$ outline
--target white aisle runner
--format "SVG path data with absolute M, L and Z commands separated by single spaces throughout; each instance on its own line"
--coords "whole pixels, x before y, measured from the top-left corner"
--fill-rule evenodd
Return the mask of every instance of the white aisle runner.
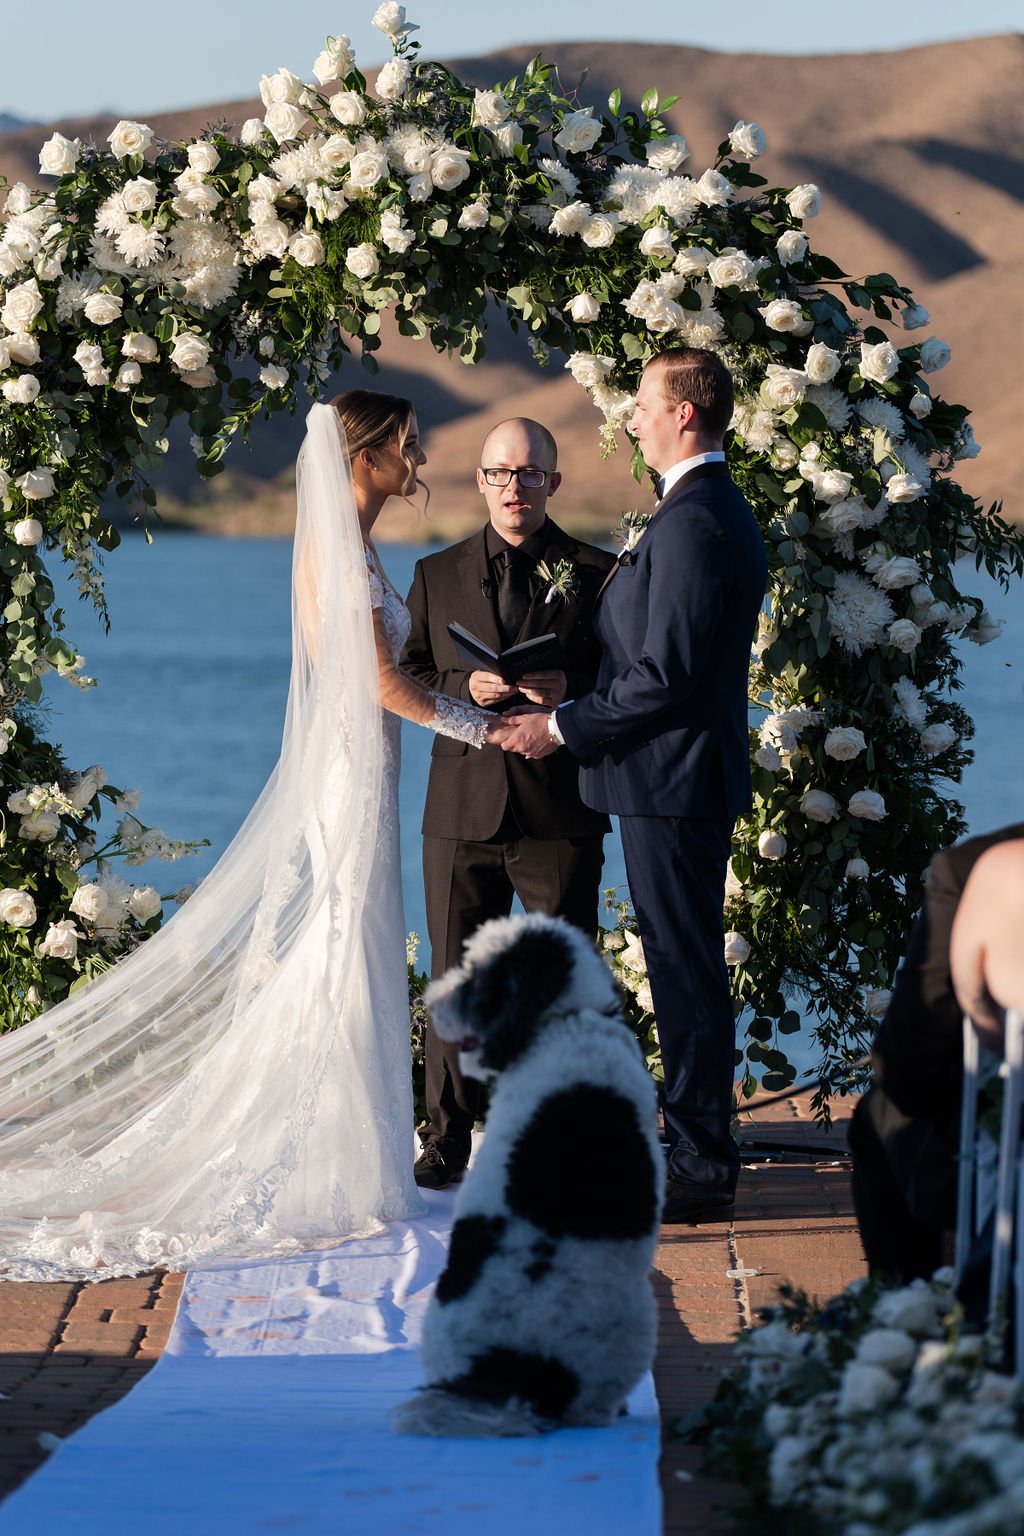
M 567 1430 L 532 1439 L 477 1441 L 399 1437 L 390 1430 L 390 1414 L 423 1380 L 416 1345 L 426 1302 L 444 1263 L 453 1203 L 450 1195 L 434 1194 L 426 1217 L 392 1225 L 386 1234 L 311 1255 L 191 1272 L 166 1354 L 129 1396 L 72 1436 L 0 1511 L 2 1536 L 123 1536 L 145 1530 L 147 1536 L 233 1536 L 286 1531 L 311 1536 L 574 1536 L 658 1536 L 661 1526 L 657 1405 L 649 1378 L 633 1395 L 630 1414 L 609 1430 Z

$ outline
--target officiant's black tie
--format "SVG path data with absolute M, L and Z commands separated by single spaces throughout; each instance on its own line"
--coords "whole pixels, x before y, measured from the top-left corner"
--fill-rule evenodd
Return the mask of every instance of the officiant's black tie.
M 515 644 L 525 622 L 531 603 L 529 562 L 513 548 L 507 548 L 500 551 L 498 559 L 497 608 L 503 646 Z

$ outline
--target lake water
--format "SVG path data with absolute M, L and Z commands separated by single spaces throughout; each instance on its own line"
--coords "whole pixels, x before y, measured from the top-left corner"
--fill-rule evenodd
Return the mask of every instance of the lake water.
M 228 539 L 179 533 L 159 535 L 152 546 L 131 535 L 106 563 L 113 628 L 108 637 L 71 587 L 65 602 L 69 636 L 87 658 L 87 671 L 100 685 L 84 694 L 54 679 L 47 690 L 51 735 L 63 743 L 71 768 L 102 762 L 110 783 L 143 789 L 139 817 L 175 837 L 211 840 L 211 848 L 176 865 L 150 864 L 143 873 L 165 895 L 208 870 L 237 829 L 273 767 L 279 745 L 289 670 L 291 544 L 283 540 Z M 1001 640 L 982 648 L 964 644 L 965 686 L 960 699 L 974 716 L 976 758 L 959 790 L 972 832 L 983 832 L 1024 816 L 1021 766 L 1024 761 L 1024 605 L 1019 590 L 1006 596 L 986 577 L 965 571 L 962 590 L 984 598 L 992 613 L 1007 620 Z M 418 836 L 432 737 L 422 728 L 404 725 L 401 797 L 403 870 L 407 926 L 425 936 L 420 959 L 428 964 Z M 398 590 L 407 592 L 420 549 L 386 544 L 380 552 Z M 625 885 L 624 865 L 618 835 L 607 838 L 604 885 Z

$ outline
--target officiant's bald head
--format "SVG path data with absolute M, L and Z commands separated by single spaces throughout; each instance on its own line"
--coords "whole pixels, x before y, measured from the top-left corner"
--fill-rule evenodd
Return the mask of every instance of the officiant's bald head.
M 557 467 L 557 443 L 552 433 L 542 424 L 530 418 L 514 417 L 503 420 L 491 428 L 484 440 L 481 451 L 481 468 L 497 462 L 491 456 L 496 446 L 505 447 L 507 438 L 511 437 L 520 442 L 526 438 L 532 458 L 520 461 L 534 463 L 536 467 L 552 471 Z
M 500 422 L 489 431 L 482 446 L 477 478 L 478 487 L 486 502 L 492 526 L 508 543 L 519 544 L 543 526 L 547 513 L 547 500 L 556 492 L 561 481 L 557 467 L 557 446 L 551 431 L 531 418 L 515 417 Z

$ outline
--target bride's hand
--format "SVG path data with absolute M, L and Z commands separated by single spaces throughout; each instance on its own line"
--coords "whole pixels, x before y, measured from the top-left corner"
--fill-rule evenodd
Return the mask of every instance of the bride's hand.
M 493 720 L 486 725 L 485 732 L 485 745 L 499 745 L 510 737 L 513 733 L 513 727 L 504 721 L 502 717 L 495 716 Z

